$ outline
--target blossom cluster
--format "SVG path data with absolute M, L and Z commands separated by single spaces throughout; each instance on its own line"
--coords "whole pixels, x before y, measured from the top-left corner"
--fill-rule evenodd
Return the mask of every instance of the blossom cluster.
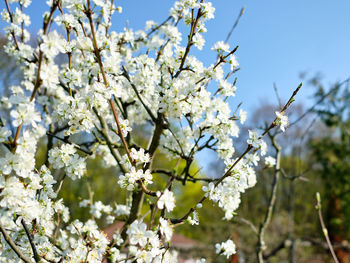
M 56 148 L 50 150 L 49 155 L 49 161 L 55 169 L 64 168 L 67 175 L 74 180 L 81 177 L 84 173 L 86 169 L 86 164 L 84 158 L 81 157 L 77 154 L 75 149 L 73 145 L 69 144 L 65 144 L 60 147 L 61 148 L 56 147 Z
M 176 193 L 173 189 L 173 181 L 179 180 L 186 184 L 191 164 L 201 150 L 212 150 L 226 163 L 226 172 L 221 181 L 203 186 L 205 196 L 225 211 L 225 219 L 231 219 L 239 206 L 241 194 L 257 183 L 254 168 L 259 160 L 258 149 L 262 156 L 266 154 L 267 145 L 256 131 L 249 131 L 248 143 L 255 151 L 240 158 L 235 155 L 234 138 L 239 136 L 240 126 L 247 119 L 245 110 L 232 111 L 227 99 L 236 95 L 236 82 L 229 78 L 239 66 L 235 53 L 228 43 L 220 41 L 214 44 L 211 51 L 219 58 L 211 64 L 202 62 L 190 52 L 192 48 L 203 49 L 205 42 L 206 22 L 214 17 L 215 9 L 209 1 L 177 0 L 170 11 L 169 18 L 161 24 L 151 21 L 146 22 L 145 30 L 134 31 L 127 27 L 119 32 L 112 31 L 112 16 L 115 11 L 122 12 L 122 8 L 114 6 L 114 0 L 47 0 L 48 10 L 43 16 L 43 27 L 37 34 L 37 46 L 30 45 L 30 33 L 26 28 L 30 23 L 30 17 L 24 13 L 32 0 L 4 0 L 7 6 L 0 15 L 7 24 L 5 31 L 9 41 L 5 49 L 19 64 L 23 75 L 19 86 L 9 87 L 10 95 L 0 98 L 1 112 L 8 112 L 10 123 L 2 122 L 0 129 L 0 209 L 1 249 L 0 262 L 36 261 L 45 262 L 119 262 L 127 259 L 138 262 L 177 262 L 177 252 L 169 248 L 175 225 L 180 222 L 199 223 L 198 214 L 203 202 L 197 204 L 180 219 L 172 218 L 172 213 L 176 208 Z M 126 195 L 125 204 L 106 204 L 92 198 L 80 201 L 80 206 L 89 210 L 92 218 L 85 222 L 70 216 L 70 211 L 58 197 L 64 180 L 74 180 L 78 185 L 80 179 L 87 174 L 87 160 L 101 157 L 104 167 L 113 167 L 116 172 L 115 188 Z M 182 160 L 187 164 L 182 173 L 162 172 L 170 177 L 165 186 L 157 181 L 153 161 L 161 151 L 170 160 Z M 109 240 L 101 229 L 100 218 L 110 224 L 123 221 L 123 227 Z M 150 130 L 148 146 L 138 145 L 135 131 L 140 126 Z M 236 252 L 235 245 L 230 240 L 217 246 L 217 251 L 228 257 Z M 277 123 L 284 130 L 288 122 L 286 116 L 277 112 Z M 44 143 L 46 152 L 43 162 L 38 160 L 38 149 Z M 151 204 L 149 212 L 142 211 L 145 194 Z M 178 23 L 183 23 L 189 33 L 185 41 Z M 9 238 L 21 253 L 15 252 Z M 272 165 L 272 159 L 265 160 Z

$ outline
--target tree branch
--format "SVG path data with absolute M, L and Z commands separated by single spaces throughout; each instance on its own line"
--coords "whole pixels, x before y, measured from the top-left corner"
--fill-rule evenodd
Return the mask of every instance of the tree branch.
M 276 151 L 276 162 L 273 180 L 272 184 L 272 188 L 269 201 L 267 211 L 266 209 L 265 217 L 263 222 L 260 226 L 258 234 L 257 255 L 258 261 L 259 263 L 263 263 L 263 252 L 266 248 L 266 243 L 265 245 L 264 237 L 266 229 L 269 225 L 270 224 L 276 199 L 277 191 L 278 184 L 280 175 L 280 168 L 281 152 L 281 148 L 277 144 L 275 137 L 270 137 L 272 142 L 272 144 Z
M 27 236 L 31 246 L 33 252 L 34 258 L 36 262 L 40 262 L 41 260 L 41 259 L 38 254 L 36 247 L 34 243 L 33 238 L 23 218 L 21 221 L 21 225 L 22 224 Z
M 8 234 L 0 222 L 0 230 L 3 235 L 5 240 L 13 250 L 18 256 L 18 257 L 26 263 L 32 263 L 32 261 L 24 255 L 21 251 L 12 240 L 10 236 Z
M 323 219 L 322 212 L 321 207 L 322 209 L 321 202 L 321 198 L 319 193 L 317 191 L 316 196 L 317 203 L 316 205 L 316 209 L 318 212 L 319 219 L 322 229 L 322 231 L 325 237 L 328 246 L 332 256 L 335 263 L 339 263 L 339 261 L 336 255 L 331 242 L 329 238 L 328 231 L 326 227 Z

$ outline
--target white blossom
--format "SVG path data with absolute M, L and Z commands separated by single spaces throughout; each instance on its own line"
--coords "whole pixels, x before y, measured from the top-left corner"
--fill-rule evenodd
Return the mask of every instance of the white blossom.
M 231 241 L 230 239 L 225 242 L 219 243 L 215 245 L 216 249 L 216 253 L 218 254 L 222 254 L 226 256 L 228 258 L 232 255 L 236 253 L 236 247 L 232 240 Z
M 239 64 L 234 53 L 227 57 L 231 47 L 222 41 L 216 42 L 212 49 L 226 61 L 202 61 L 186 48 L 193 46 L 202 51 L 205 44 L 206 22 L 214 17 L 215 9 L 210 1 L 177 0 L 170 11 L 170 19 L 162 24 L 151 21 L 146 22 L 145 30 L 137 30 L 127 27 L 117 32 L 112 30 L 112 13 L 122 11 L 122 7 L 115 7 L 110 0 L 92 0 L 93 14 L 87 10 L 87 0 L 63 0 L 55 11 L 57 1 L 47 0 L 48 11 L 43 14 L 44 24 L 50 27 L 39 30 L 37 36 L 31 36 L 26 27 L 30 24 L 30 17 L 18 5 L 29 6 L 31 0 L 9 0 L 12 18 L 7 10 L 2 11 L 1 16 L 7 25 L 4 31 L 9 40 L 4 49 L 18 64 L 22 74 L 21 84 L 9 87 L 9 95 L 1 98 L 0 105 L 8 114 L 8 122 L 0 125 L 0 141 L 3 145 L 0 152 L 0 220 L 18 246 L 28 258 L 33 258 L 31 247 L 21 225 L 21 220 L 27 221 L 39 254 L 47 262 L 102 262 L 108 253 L 113 263 L 131 256 L 138 263 L 177 262 L 177 251 L 166 249 L 173 235 L 172 221 L 166 215 L 175 210 L 175 197 L 179 194 L 175 185 L 160 183 L 160 177 L 152 163 L 161 151 L 169 160 L 196 158 L 202 149 L 213 149 L 225 164 L 225 171 L 231 173 L 216 185 L 212 182 L 203 186 L 204 195 L 224 211 L 224 219 L 229 220 L 235 215 L 241 201 L 241 195 L 256 184 L 255 167 L 260 159 L 256 151 L 265 156 L 268 146 L 256 130 L 250 130 L 247 142 L 255 152 L 247 154 L 240 160 L 235 153 L 236 139 L 240 134 L 239 121 L 242 125 L 247 117 L 246 111 L 235 112 L 228 102 L 235 96 L 237 88 L 229 75 L 235 72 Z M 104 182 L 115 186 L 115 193 L 125 196 L 125 202 L 108 204 L 94 198 L 92 184 L 90 195 L 77 196 L 81 207 L 89 212 L 92 219 L 82 223 L 79 219 L 70 220 L 70 212 L 65 199 L 59 197 L 59 191 L 65 180 L 73 179 L 75 184 L 81 184 L 80 178 L 87 174 L 89 160 L 100 160 L 103 167 L 116 174 L 117 180 Z M 130 199 L 139 191 L 144 191 L 155 214 L 153 224 L 146 225 L 149 215 L 144 205 L 137 220 L 133 219 L 137 199 Z M 113 235 L 114 245 L 126 248 L 122 250 L 109 246 L 110 242 L 99 226 L 101 217 L 109 224 L 125 221 L 124 231 L 117 229 Z M 18 262 L 18 257 L 4 241 L 1 245 L 0 262 Z M 196 203 L 184 223 L 198 226 L 202 202 Z M 216 245 L 217 251 L 228 257 L 235 253 L 235 245 L 229 240 Z M 288 124 L 288 117 L 277 111 L 275 123 L 284 131 Z M 193 16 L 197 12 L 201 14 L 194 29 Z M 177 168 L 164 173 L 178 177 Z M 31 38 L 39 40 L 37 47 L 29 44 Z M 265 163 L 273 165 L 274 159 L 266 156 Z M 184 22 L 185 32 L 178 24 L 180 18 Z M 39 156 L 41 147 L 49 152 Z M 149 144 L 139 142 L 149 138 Z M 198 259 L 197 263 L 203 263 L 206 259 Z M 192 32 L 189 40 L 187 30 Z M 103 178 L 104 169 L 99 176 Z
M 49 151 L 49 160 L 51 164 L 52 164 L 54 168 L 59 169 L 64 167 L 65 171 L 69 177 L 70 177 L 74 180 L 83 176 L 86 170 L 86 166 L 85 159 L 76 154 L 76 151 L 73 145 L 69 144 L 64 144 L 59 148 L 57 147 Z
M 227 52 L 229 52 L 230 47 L 229 44 L 226 43 L 222 41 L 219 41 L 218 43 L 217 41 L 211 49 L 216 51 L 220 53 Z
M 278 112 L 276 111 L 275 113 L 277 117 L 276 124 L 279 125 L 280 125 L 280 129 L 284 132 L 287 126 L 289 125 L 288 116 L 286 116 L 284 112 Z
M 160 225 L 160 231 L 164 236 L 166 241 L 169 242 L 172 236 L 173 232 L 172 233 L 172 229 L 169 225 L 167 220 L 163 218 L 161 218 L 159 219 Z
M 175 198 L 173 192 L 172 192 L 167 189 L 162 193 L 158 192 L 157 194 L 159 197 L 159 201 L 158 199 L 157 205 L 159 209 L 164 209 L 164 208 L 169 212 L 170 212 L 174 209 L 175 205 Z
M 272 167 L 276 164 L 276 160 L 275 158 L 271 156 L 267 156 L 266 158 L 265 156 L 265 163 L 268 167 Z

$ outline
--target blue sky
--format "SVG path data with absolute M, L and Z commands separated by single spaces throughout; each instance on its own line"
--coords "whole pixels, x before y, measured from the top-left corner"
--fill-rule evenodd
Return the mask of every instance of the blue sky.
M 232 47 L 239 44 L 239 49 L 236 54 L 240 63 L 241 70 L 237 73 L 237 96 L 233 102 L 236 106 L 242 100 L 244 109 L 251 110 L 264 101 L 276 102 L 273 90 L 273 83 L 276 82 L 282 98 L 286 100 L 299 82 L 299 72 L 304 71 L 309 72 L 310 76 L 317 72 L 322 72 L 326 84 L 345 79 L 350 76 L 350 36 L 349 32 L 350 22 L 350 1 L 346 0 L 331 1 L 321 0 L 295 0 L 291 1 L 269 0 L 252 0 L 248 1 L 240 0 L 233 1 L 225 0 L 213 0 L 212 4 L 216 7 L 215 18 L 207 23 L 208 31 L 205 35 L 207 44 L 202 52 L 194 51 L 203 61 L 209 64 L 215 60 L 215 54 L 209 50 L 216 41 L 225 39 L 241 8 L 245 5 L 245 12 L 229 43 Z M 123 7 L 123 14 L 114 16 L 112 29 L 117 30 L 123 28 L 128 20 L 129 26 L 136 30 L 143 28 L 146 20 L 162 21 L 167 17 L 169 9 L 175 1 L 163 0 L 116 0 L 115 4 Z M 31 5 L 26 12 L 31 16 L 32 20 L 30 31 L 35 32 L 42 26 L 42 14 L 47 8 L 44 0 L 33 0 Z M 310 88 L 305 87 L 296 99 L 306 101 L 310 105 L 312 101 Z M 2 0 L 1 7 L 5 7 Z

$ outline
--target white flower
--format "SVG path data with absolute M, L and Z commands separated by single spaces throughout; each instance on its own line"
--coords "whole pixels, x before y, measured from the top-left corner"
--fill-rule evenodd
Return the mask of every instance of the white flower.
M 229 44 L 223 42 L 223 41 L 220 41 L 216 42 L 212 48 L 210 49 L 215 50 L 220 53 L 227 52 L 229 52 L 230 47 Z
M 205 3 L 200 3 L 200 4 L 203 9 L 204 17 L 206 20 L 213 19 L 214 17 L 215 8 L 213 7 L 211 2 L 207 2 Z
M 244 124 L 245 120 L 246 122 L 247 116 L 247 112 L 241 109 L 240 108 L 239 115 L 240 123 L 243 124 Z
M 267 150 L 267 145 L 266 143 L 261 137 L 258 133 L 257 131 L 253 130 L 249 130 L 249 138 L 247 141 L 247 143 L 251 145 L 253 147 L 257 149 L 260 149 L 261 155 L 263 156 L 266 154 Z
M 157 205 L 159 209 L 164 209 L 165 207 L 167 211 L 170 212 L 174 209 L 175 205 L 175 198 L 172 192 L 167 189 L 162 194 L 159 192 L 158 191 L 157 195 L 160 196 L 159 201 L 158 199 Z
M 236 247 L 232 240 L 231 241 L 230 239 L 225 242 L 222 242 L 220 245 L 219 243 L 215 245 L 216 249 L 216 253 L 218 254 L 222 254 L 226 256 L 228 258 L 232 255 L 236 253 Z
M 10 114 L 14 119 L 11 123 L 16 127 L 20 125 L 20 124 L 27 125 L 31 124 L 34 128 L 39 121 L 40 123 L 41 118 L 39 112 L 35 111 L 34 101 L 27 103 L 21 103 L 15 108 L 17 109 L 12 110 Z
M 145 150 L 142 148 L 141 147 L 138 151 L 134 148 L 132 148 L 130 153 L 132 158 L 134 161 L 144 163 L 148 163 L 150 161 L 150 157 L 148 153 L 145 153 Z
M 220 80 L 219 87 L 220 93 L 224 95 L 225 96 L 235 96 L 236 91 L 237 87 L 225 80 Z
M 172 234 L 173 234 L 172 229 L 169 225 L 167 220 L 163 218 L 161 218 L 159 219 L 160 225 L 160 231 L 164 236 L 166 241 L 169 242 L 171 240 Z
M 0 130 L 0 142 L 3 142 L 8 140 L 8 138 L 11 134 L 11 132 L 5 127 L 1 127 Z
M 284 132 L 287 126 L 289 125 L 288 116 L 285 115 L 284 112 L 278 112 L 276 111 L 275 113 L 277 117 L 276 122 L 277 125 L 280 125 L 280 129 Z
M 147 227 L 146 224 L 137 220 L 135 220 L 130 226 L 128 230 L 127 231 L 128 236 L 129 234 L 130 242 L 133 245 L 139 244 L 142 247 L 146 245 L 148 237 L 150 236 L 149 233 L 149 231 L 147 231 Z
M 231 72 L 232 71 L 239 66 L 239 64 L 235 55 L 233 54 L 232 54 L 229 59 L 229 63 L 231 68 Z
M 79 178 L 85 174 L 86 168 L 85 158 L 80 157 L 76 152 L 76 151 L 73 145 L 69 144 L 63 144 L 60 149 L 57 147 L 50 150 L 49 155 L 49 161 L 53 166 L 55 169 L 59 169 L 64 167 L 66 172 L 68 176 L 74 180 Z
M 43 42 L 40 46 L 41 51 L 47 56 L 52 59 L 53 58 L 60 52 L 65 52 L 64 47 L 63 49 L 64 45 L 65 42 L 61 35 L 60 35 L 55 31 L 53 31 L 48 34 L 49 35 L 44 35 L 43 38 Z
M 122 258 L 123 260 L 123 257 L 120 252 L 116 247 L 114 247 L 110 249 L 111 258 L 112 262 L 117 262 L 121 260 Z
M 108 213 L 112 212 L 112 207 L 108 205 L 104 205 L 101 201 L 96 201 L 90 208 L 90 212 L 94 217 L 99 218 L 100 218 L 103 212 L 108 214 Z
M 191 225 L 199 225 L 199 219 L 198 215 L 196 211 L 193 211 L 192 216 L 189 216 L 187 220 Z
M 118 216 L 124 215 L 128 216 L 130 213 L 130 207 L 129 207 L 125 205 L 118 205 L 120 204 L 116 205 L 116 209 L 113 212 Z
M 201 34 L 198 33 L 194 35 L 192 40 L 193 40 L 194 45 L 200 50 L 202 50 L 203 47 L 205 43 L 205 39 L 204 38 Z
M 276 159 L 274 157 L 270 156 L 266 157 L 265 158 L 265 163 L 268 167 L 272 167 L 276 165 Z
M 120 120 L 120 124 L 122 131 L 123 136 L 126 137 L 128 133 L 128 132 L 132 131 L 132 129 L 129 124 L 129 122 L 126 118 L 125 120 Z
M 255 148 L 259 148 L 262 142 L 261 136 L 259 135 L 257 131 L 253 130 L 249 130 L 249 140 L 248 138 L 247 143 L 251 145 Z
M 255 153 L 253 154 L 246 154 L 244 161 L 249 165 L 253 165 L 255 166 L 257 165 L 259 160 L 260 160 L 259 156 Z
M 266 142 L 262 140 L 260 146 L 260 150 L 261 156 L 262 156 L 266 155 L 268 148 L 268 147 Z
M 145 184 L 152 184 L 152 175 L 149 170 L 143 171 L 142 169 L 136 170 L 137 169 L 133 166 L 132 166 L 129 172 L 124 175 L 121 175 L 118 181 L 121 187 L 125 187 L 127 190 L 131 191 L 134 189 L 135 185 L 138 180 L 144 179 Z

